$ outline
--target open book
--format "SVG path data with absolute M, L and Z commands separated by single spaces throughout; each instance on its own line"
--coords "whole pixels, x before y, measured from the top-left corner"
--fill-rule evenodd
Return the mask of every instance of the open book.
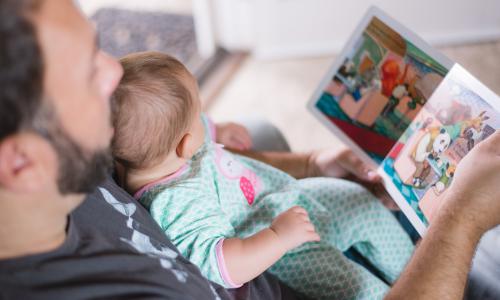
M 449 186 L 453 179 L 454 171 L 459 161 L 476 145 L 500 127 L 500 98 L 466 71 L 433 49 L 417 36 L 375 7 L 369 9 L 342 52 L 314 94 L 308 105 L 313 114 L 367 163 L 375 167 L 384 180 L 386 189 L 419 233 L 423 235 L 440 205 L 440 196 Z

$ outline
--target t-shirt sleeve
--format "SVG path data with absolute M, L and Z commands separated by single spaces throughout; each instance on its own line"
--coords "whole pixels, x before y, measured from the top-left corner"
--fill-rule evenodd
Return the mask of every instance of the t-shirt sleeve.
M 187 187 L 171 187 L 157 194 L 150 207 L 151 215 L 158 223 L 183 256 L 199 267 L 203 275 L 209 279 L 227 288 L 240 287 L 234 284 L 227 273 L 222 251 L 222 246 L 224 239 L 234 237 L 235 231 L 219 204 L 216 195 Z

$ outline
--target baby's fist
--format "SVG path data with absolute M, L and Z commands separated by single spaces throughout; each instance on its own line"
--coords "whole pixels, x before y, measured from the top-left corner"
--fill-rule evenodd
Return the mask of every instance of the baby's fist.
M 247 129 L 243 126 L 236 123 L 229 122 L 227 123 L 220 123 L 216 124 L 216 142 L 222 144 L 226 147 L 241 151 L 248 150 L 252 147 L 252 140 L 250 135 Z
M 319 241 L 321 237 L 317 234 L 313 225 L 310 221 L 307 211 L 303 208 L 299 206 L 294 206 L 281 214 L 274 219 L 270 227 L 278 236 L 281 242 L 287 251 L 299 246 L 306 242 Z

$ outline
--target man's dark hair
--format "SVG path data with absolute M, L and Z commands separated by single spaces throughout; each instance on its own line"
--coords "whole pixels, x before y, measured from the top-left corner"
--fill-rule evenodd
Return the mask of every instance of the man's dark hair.
M 29 126 L 41 104 L 43 89 L 43 59 L 36 35 L 36 31 L 28 15 L 37 7 L 39 1 L 31 0 L 0 0 L 0 141 L 8 136 L 17 132 L 23 127 Z
M 30 130 L 37 133 L 51 143 L 58 156 L 59 163 L 58 186 L 61 194 L 78 193 L 89 193 L 100 183 L 105 179 L 111 164 L 111 157 L 108 149 L 101 149 L 90 152 L 86 151 L 64 131 L 53 106 L 44 96 L 43 83 L 44 66 L 42 53 L 35 27 L 32 22 L 31 17 L 41 5 L 42 0 L 0 0 L 0 142 L 7 137 L 23 130 Z

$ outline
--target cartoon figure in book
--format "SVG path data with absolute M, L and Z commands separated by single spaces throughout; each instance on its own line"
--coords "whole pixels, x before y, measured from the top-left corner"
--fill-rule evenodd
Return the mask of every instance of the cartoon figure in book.
M 434 183 L 431 186 L 436 196 L 438 196 L 444 192 L 446 188 L 450 185 L 456 169 L 456 165 L 451 165 L 448 161 L 441 170 L 442 172 L 440 178 Z
M 391 97 L 395 88 L 399 85 L 403 84 L 407 74 L 409 65 L 406 65 L 403 74 L 401 74 L 400 67 L 399 63 L 393 59 L 387 59 L 383 64 L 381 68 L 382 88 L 382 94 L 387 97 Z
M 476 140 L 482 131 L 483 127 L 483 122 L 490 118 L 484 114 L 487 112 L 482 111 L 477 117 L 459 122 L 455 124 L 442 126 L 434 127 L 428 129 L 424 126 L 421 128 L 427 132 L 419 139 L 410 155 L 415 165 L 416 169 L 413 175 L 412 185 L 417 188 L 425 188 L 425 179 L 429 174 L 431 170 L 429 159 L 435 161 L 439 168 L 442 164 L 440 157 L 450 146 L 457 138 L 462 138 L 467 139 L 469 151 L 473 147 Z
M 388 59 L 382 66 L 381 70 L 382 84 L 382 94 L 388 98 L 388 102 L 384 108 L 381 115 L 386 117 L 395 110 L 403 98 L 409 95 L 409 84 L 407 83 L 409 70 L 410 70 L 410 65 L 406 64 L 404 68 L 402 75 L 400 69 L 400 64 L 392 59 Z
M 384 110 L 382 113 L 383 116 L 388 116 L 388 114 L 393 112 L 396 107 L 397 107 L 403 98 L 409 94 L 408 90 L 409 86 L 408 84 L 398 84 L 394 89 L 390 97 L 389 96 L 389 101 Z
M 462 137 L 466 139 L 467 141 L 468 151 L 470 151 L 474 146 L 476 142 L 476 141 L 480 139 L 483 128 L 483 122 L 489 119 L 489 117 L 485 115 L 486 111 L 482 111 L 478 117 L 465 122 L 464 127 L 462 134 Z
M 438 163 L 440 155 L 451 145 L 452 137 L 448 131 L 443 127 L 434 127 L 427 129 L 423 129 L 427 131 L 416 144 L 410 156 L 415 165 L 416 169 L 412 177 L 413 177 L 412 185 L 417 188 L 424 188 L 424 181 L 431 171 L 431 167 L 429 161 L 426 159 L 434 159 Z
M 360 92 L 360 84 L 358 81 L 358 75 L 356 69 L 356 67 L 352 61 L 348 60 L 340 69 L 336 77 L 338 79 L 344 84 L 345 84 L 348 90 L 353 96 L 356 100 L 361 97 Z

